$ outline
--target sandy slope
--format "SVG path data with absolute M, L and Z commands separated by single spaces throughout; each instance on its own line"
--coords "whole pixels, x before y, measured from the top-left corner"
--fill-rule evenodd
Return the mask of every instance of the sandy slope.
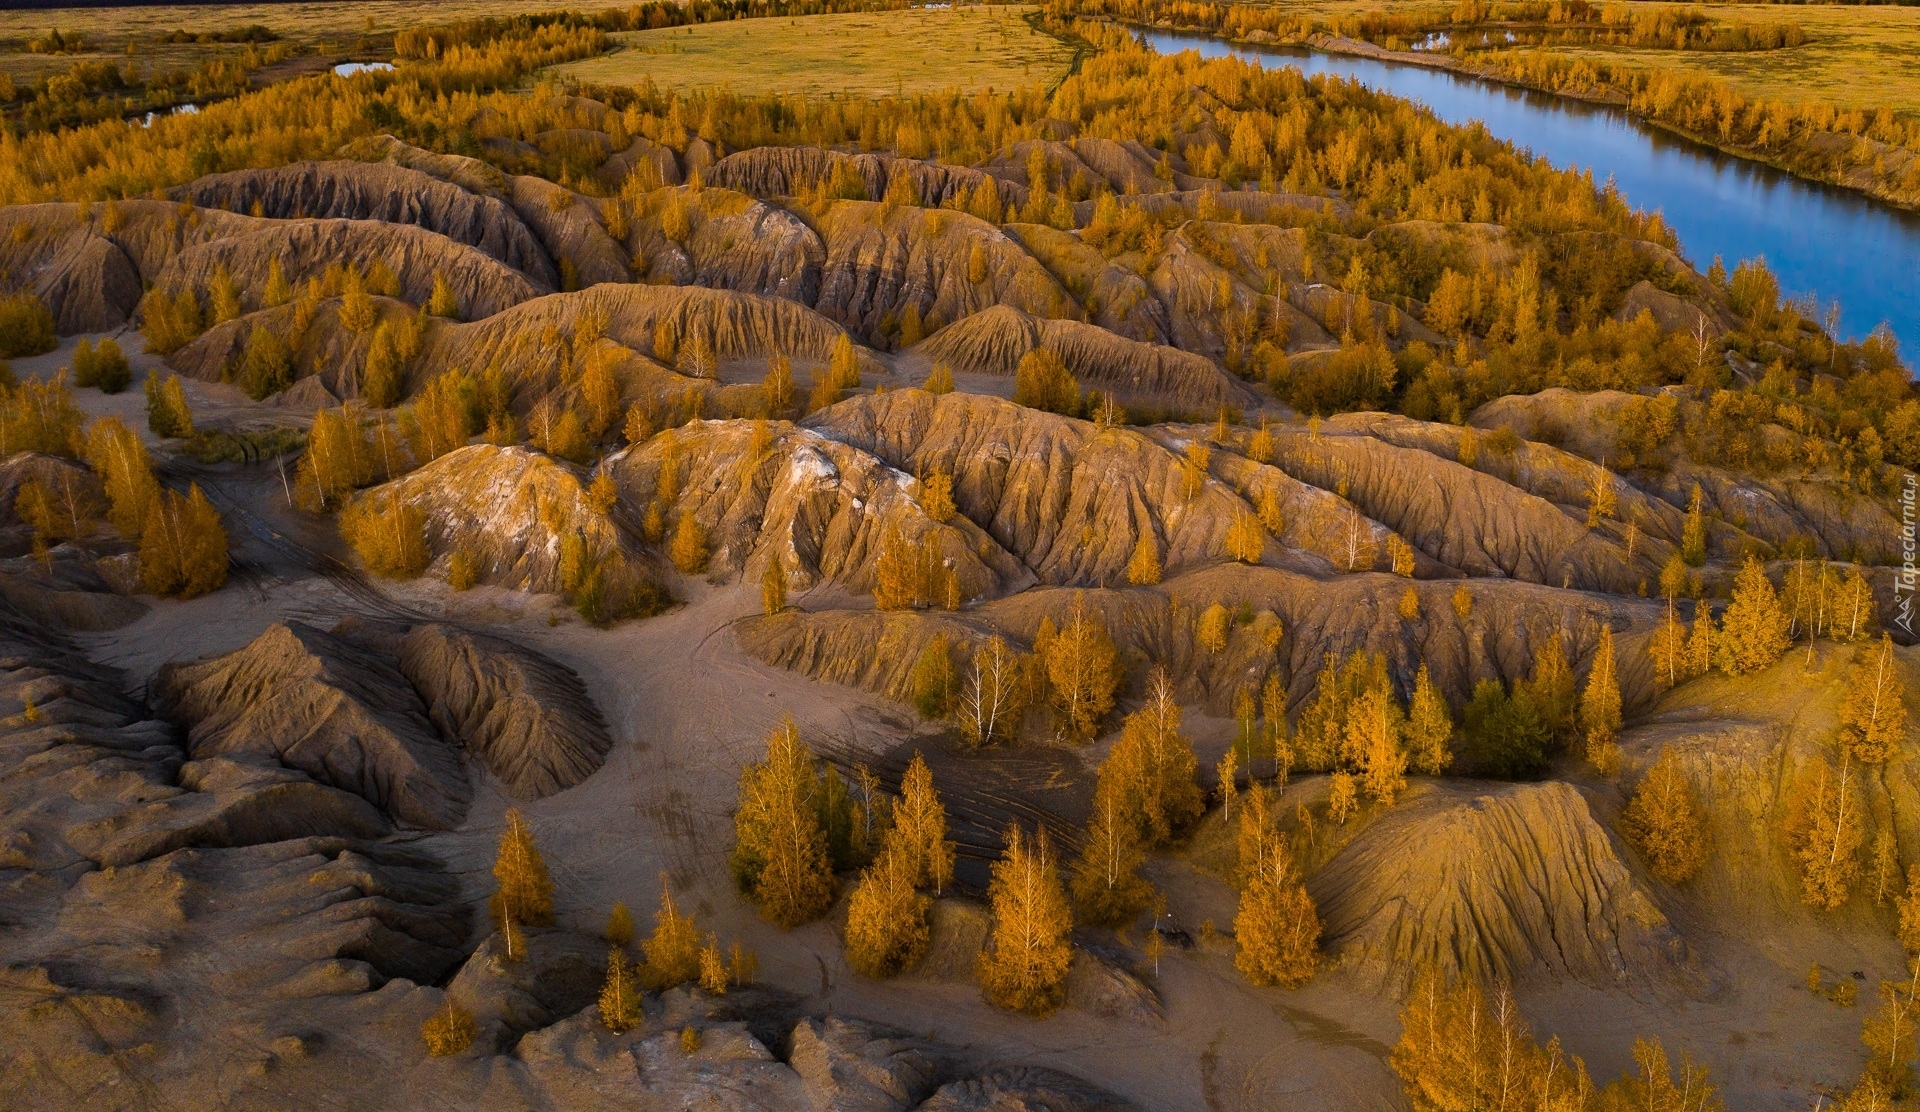
M 811 1009 L 878 1019 L 964 1049 L 979 1060 L 1046 1064 L 1081 1075 L 1153 1109 L 1336 1109 L 1402 1107 L 1384 1056 L 1398 1029 L 1392 1002 L 1334 976 L 1294 993 L 1249 988 L 1234 970 L 1225 944 L 1167 957 L 1155 982 L 1167 1004 L 1164 1023 L 1104 1019 L 1072 1010 L 1042 1024 L 992 1011 L 969 984 L 867 982 L 848 971 L 827 921 L 785 935 L 759 920 L 733 889 L 724 864 L 738 767 L 758 755 L 762 737 L 789 712 L 816 746 L 884 754 L 922 729 L 909 709 L 849 688 L 821 684 L 757 663 L 736 646 L 729 624 L 758 610 L 752 591 L 682 579 L 675 588 L 688 603 L 660 617 L 601 632 L 584 625 L 554 599 L 482 588 L 457 596 L 435 581 L 375 588 L 317 570 L 334 541 L 286 507 L 272 470 L 184 466 L 225 508 L 239 569 L 232 587 L 194 602 L 160 602 L 134 626 L 81 638 L 94 659 L 124 668 L 137 688 L 163 663 L 237 649 L 276 620 L 437 619 L 477 627 L 536 649 L 575 669 L 601 703 L 615 740 L 606 764 L 583 784 L 524 806 L 557 882 L 561 925 L 592 934 L 615 898 L 650 916 L 663 872 L 704 926 L 757 949 L 765 981 L 807 996 Z M 1762 925 L 1718 919 L 1690 897 L 1661 888 L 1660 905 L 1683 928 L 1704 970 L 1696 984 L 1603 993 L 1571 981 L 1529 981 L 1520 995 L 1539 1032 L 1557 1034 L 1603 1078 L 1628 1067 L 1634 1035 L 1653 1035 L 1709 1064 L 1731 1108 L 1799 1110 L 1815 1086 L 1843 1082 L 1858 1069 L 1858 1011 L 1844 1011 L 1804 990 L 1809 961 L 1874 979 L 1898 973 L 1897 953 L 1883 931 L 1872 944 L 1853 945 L 1804 915 Z M 1686 732 L 1701 718 L 1782 721 L 1812 734 L 1830 726 L 1830 710 L 1804 709 L 1783 671 L 1771 698 L 1709 685 L 1669 704 L 1622 740 Z M 406 838 L 446 860 L 476 903 L 489 891 L 493 846 L 508 798 L 484 781 L 460 829 Z M 1225 885 L 1170 857 L 1151 866 L 1182 925 L 1230 921 L 1233 895 Z M 252 407 L 217 384 L 189 387 L 202 418 L 243 419 Z M 87 410 L 139 420 L 139 384 L 115 399 L 80 391 Z M 1220 754 L 1228 724 L 1196 714 L 1189 720 L 1208 764 Z M 24 374 L 59 365 L 63 351 L 14 364 Z M 417 1099 L 432 1091 L 423 1074 L 394 1080 Z M 1597 810 L 1619 805 L 1615 789 L 1589 786 Z

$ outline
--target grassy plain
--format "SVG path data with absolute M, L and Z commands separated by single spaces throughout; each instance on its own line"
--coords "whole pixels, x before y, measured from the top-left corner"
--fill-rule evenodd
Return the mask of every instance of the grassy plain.
M 1035 31 L 1022 17 L 1029 8 L 936 9 L 747 20 L 620 34 L 621 50 L 554 69 L 552 75 L 607 85 L 632 85 L 650 76 L 660 88 L 726 87 L 742 95 L 774 92 L 871 96 L 932 91 L 954 87 L 1005 89 L 1030 80 L 1060 78 L 1071 63 L 1073 50 L 1058 39 Z
M 1705 9 L 1719 23 L 1793 22 L 1803 26 L 1809 40 L 1797 48 L 1749 52 L 1672 51 L 1629 47 L 1556 48 L 1566 54 L 1724 79 L 1744 95 L 1794 103 L 1817 101 L 1852 109 L 1889 108 L 1906 117 L 1920 112 L 1920 8 L 1901 5 L 1715 5 Z
M 165 41 L 170 32 L 219 33 L 259 24 L 299 47 L 305 56 L 381 58 L 390 54 L 392 33 L 411 27 L 566 8 L 592 12 L 618 6 L 603 0 L 438 0 L 428 9 L 407 0 L 311 2 L 215 5 L 152 5 L 118 8 L 80 8 L 0 11 L 0 72 L 26 88 L 43 77 L 66 72 L 74 63 L 103 61 L 132 66 L 136 74 L 158 74 L 176 70 L 192 71 L 212 60 L 240 56 L 246 45 Z M 81 51 L 56 54 L 27 53 L 27 43 L 56 29 L 64 35 L 84 35 L 85 45 Z M 265 74 L 268 80 L 307 68 L 297 66 Z
M 19 49 L 26 41 L 53 28 L 84 33 L 91 44 L 118 50 L 130 41 L 143 45 L 171 31 L 216 32 L 258 23 L 295 40 L 389 34 L 410 27 L 490 16 L 505 16 L 568 7 L 592 12 L 617 5 L 604 2 L 532 3 L 527 0 L 439 0 L 429 5 L 403 0 L 356 0 L 347 2 L 274 3 L 219 5 L 151 5 L 131 7 L 18 10 L 0 10 L 0 47 Z
M 1741 94 L 1792 103 L 1823 102 L 1851 109 L 1891 108 L 1902 116 L 1920 114 L 1920 16 L 1920 7 L 1905 5 L 1816 4 L 1710 4 L 1695 6 L 1719 24 L 1796 22 L 1807 31 L 1808 41 L 1797 48 L 1746 52 L 1679 51 L 1629 46 L 1560 46 L 1548 48 L 1552 53 L 1712 77 L 1727 81 Z M 1380 3 L 1375 0 L 1276 0 L 1270 6 L 1330 26 L 1334 21 L 1380 11 L 1446 18 L 1453 6 L 1422 0 Z

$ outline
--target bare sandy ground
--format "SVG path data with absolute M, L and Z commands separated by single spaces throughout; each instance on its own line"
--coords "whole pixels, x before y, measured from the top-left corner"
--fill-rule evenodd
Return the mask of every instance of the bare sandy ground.
M 675 589 L 687 603 L 662 616 L 604 631 L 585 626 L 555 599 L 482 588 L 457 596 L 435 581 L 375 586 L 324 570 L 339 552 L 328 527 L 288 508 L 271 467 L 193 466 L 189 470 L 226 511 L 238 569 L 229 588 L 193 602 L 160 601 L 134 626 L 83 638 L 90 652 L 141 686 L 163 662 L 233 650 L 281 619 L 330 625 L 344 618 L 457 621 L 526 643 L 575 668 L 601 703 L 617 742 L 604 767 L 583 785 L 524 807 L 555 878 L 561 925 L 595 934 L 614 899 L 624 900 L 643 921 L 652 914 L 663 874 L 706 928 L 756 949 L 765 981 L 808 996 L 818 1009 L 891 1023 L 994 1060 L 1050 1065 L 1094 1080 L 1150 1109 L 1344 1110 L 1405 1107 L 1385 1054 L 1398 1032 L 1395 1004 L 1330 973 L 1298 993 L 1251 988 L 1233 969 L 1227 944 L 1168 954 L 1153 982 L 1166 1003 L 1164 1023 L 1109 1020 L 1070 1010 L 1041 1023 L 988 1008 L 974 987 L 915 978 L 875 984 L 846 968 L 830 921 L 783 933 L 761 921 L 734 890 L 725 865 L 739 767 L 760 755 L 765 734 L 790 713 L 816 748 L 881 755 L 913 740 L 936 741 L 908 707 L 762 666 L 737 649 L 729 624 L 758 608 L 753 590 L 684 579 Z M 1659 1035 L 1676 1060 L 1683 1051 L 1709 1065 L 1730 1107 L 1775 1112 L 1811 1107 L 1816 1086 L 1848 1083 L 1860 1068 L 1859 1022 L 1873 1002 L 1872 982 L 1901 972 L 1893 943 L 1855 946 L 1798 918 L 1763 929 L 1720 921 L 1669 892 L 1665 904 L 1718 986 L 1702 995 L 1641 985 L 1604 990 L 1553 980 L 1525 983 L 1519 995 L 1541 1038 L 1556 1033 L 1602 1080 L 1630 1067 L 1634 1036 Z M 492 855 L 507 797 L 485 782 L 461 830 L 413 837 L 461 874 L 476 902 L 489 891 Z M 1233 893 L 1175 857 L 1155 861 L 1150 871 L 1182 925 L 1231 922 Z M 200 424 L 291 417 L 256 405 L 226 386 L 188 385 Z M 1811 961 L 1866 976 L 1859 1008 L 1844 1010 L 1805 990 Z M 78 391 L 88 413 L 113 413 L 145 429 L 139 379 L 118 398 Z M 1221 754 L 1229 724 L 1188 715 L 1207 765 Z M 17 374 L 46 374 L 68 360 L 72 339 L 56 353 L 14 363 Z M 130 333 L 121 340 L 140 369 L 153 365 Z

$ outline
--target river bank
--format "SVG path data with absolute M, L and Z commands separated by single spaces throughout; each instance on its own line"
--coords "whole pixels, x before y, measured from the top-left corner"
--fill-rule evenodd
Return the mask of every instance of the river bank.
M 1278 42 L 1230 42 L 1212 35 L 1145 29 L 1147 44 L 1167 54 L 1187 50 L 1357 81 L 1378 92 L 1418 102 L 1450 124 L 1482 123 L 1490 133 L 1561 166 L 1590 169 L 1596 181 L 1611 180 L 1630 205 L 1661 214 L 1699 270 L 1719 255 L 1730 270 L 1737 261 L 1763 256 L 1788 295 L 1818 303 L 1808 314 L 1822 319 L 1836 302 L 1842 307 L 1838 323 L 1842 335 L 1858 338 L 1883 323 L 1909 338 L 1920 335 L 1920 278 L 1913 261 L 1920 258 L 1920 214 L 1723 152 L 1631 115 L 1620 104 L 1598 96 L 1567 97 L 1485 79 L 1444 66 L 1404 64 L 1393 57 L 1315 50 L 1309 45 Z
M 1389 50 L 1373 43 L 1330 34 L 1310 35 L 1303 45 L 1326 52 L 1429 67 L 1503 85 L 1617 108 L 1643 123 L 1742 159 L 1757 162 L 1808 180 L 1860 192 L 1882 202 L 1913 211 L 1920 211 L 1920 155 L 1903 147 L 1834 131 L 1816 131 L 1798 139 L 1779 154 L 1719 139 L 1711 135 L 1635 109 L 1634 96 L 1608 82 L 1587 88 L 1551 86 L 1526 80 L 1504 69 L 1448 54 Z M 1853 167 L 1847 171 L 1810 167 L 1808 159 L 1849 159 Z M 1885 166 L 1883 173 L 1868 166 Z
M 1541 76 L 1440 52 L 1391 50 L 1374 43 L 1320 31 L 1284 35 L 1259 28 L 1237 36 L 1204 26 L 1162 20 L 1150 23 L 1123 20 L 1138 29 L 1208 36 L 1230 44 L 1252 47 L 1293 47 L 1433 69 L 1509 87 L 1618 109 L 1642 123 L 1739 158 L 1808 180 L 1852 191 L 1909 211 L 1920 211 L 1920 152 L 1863 136 L 1833 130 L 1801 129 L 1772 150 L 1720 137 L 1645 108 L 1643 90 L 1623 89 L 1612 67 L 1547 58 L 1537 67 Z M 1706 91 L 1713 84 L 1703 78 L 1675 78 L 1688 87 Z M 1746 105 L 1748 114 L 1759 105 Z

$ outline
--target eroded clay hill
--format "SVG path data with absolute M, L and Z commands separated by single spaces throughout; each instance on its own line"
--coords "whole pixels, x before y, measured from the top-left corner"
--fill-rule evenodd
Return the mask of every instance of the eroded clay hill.
M 1069 1112 L 1117 1112 L 1131 1106 L 1085 1081 L 1046 1069 L 981 1065 L 978 1055 L 874 1023 L 809 1016 L 798 996 L 756 987 L 717 996 L 685 988 L 651 997 L 638 1024 L 618 1036 L 607 1031 L 595 1003 L 605 964 L 604 941 L 556 929 L 526 928 L 521 959 L 502 961 L 499 936 L 475 930 L 474 893 L 435 856 L 391 841 L 392 823 L 375 804 L 290 765 L 318 752 L 313 745 L 204 752 L 210 731 L 182 731 L 124 695 L 125 677 L 90 663 L 70 640 L 0 601 L 0 873 L 9 879 L 6 937 L 0 941 L 0 1055 L 19 1108 L 128 1107 L 154 1101 L 193 1102 L 212 1076 L 225 1076 L 222 1099 L 239 1108 L 283 1107 L 288 1085 L 384 1108 L 412 1105 L 420 1024 L 451 1000 L 474 1016 L 495 1068 L 510 1072 L 516 1097 L 579 1109 L 662 1107 L 964 1109 L 1041 1107 Z M 358 759 L 375 780 L 406 778 L 391 759 L 401 673 L 420 676 L 427 717 L 468 744 L 516 795 L 541 796 L 591 776 L 606 748 L 605 728 L 576 676 L 538 654 L 501 640 L 428 624 L 383 644 L 385 664 L 361 650 L 381 634 L 274 627 L 239 654 L 168 673 L 174 708 L 241 707 L 327 745 L 336 765 Z M 214 699 L 211 685 L 292 662 L 291 699 L 266 702 L 233 687 Z M 386 749 L 344 739 L 346 717 L 378 715 Z M 323 721 L 286 713 L 323 686 L 338 710 Z M 137 1100 L 121 1090 L 135 1077 Z
M 597 708 L 575 675 L 539 653 L 501 640 L 434 625 L 418 626 L 403 636 L 354 627 L 327 632 L 297 623 L 276 623 L 243 649 L 201 662 L 168 665 L 153 685 L 169 716 L 186 728 L 186 750 L 196 759 L 277 765 L 368 801 L 398 823 L 433 829 L 458 827 L 474 795 L 469 761 L 487 769 L 514 797 L 539 798 L 578 784 L 597 769 L 611 743 Z
M 1689 957 L 1684 943 L 1575 786 L 1557 783 L 1491 786 L 1485 792 L 1436 787 L 1383 818 L 1313 876 L 1310 886 L 1325 923 L 1324 944 L 1336 965 L 1362 978 L 1405 980 L 1409 970 L 1425 968 L 1512 980 L 1529 975 L 1566 975 L 1602 988 L 1665 982 Z
M 1091 776 L 1156 667 L 1169 675 L 1219 802 L 1215 766 L 1251 700 L 1297 727 L 1337 661 L 1367 653 L 1403 705 L 1423 671 L 1457 722 L 1489 694 L 1513 701 L 1557 649 L 1575 691 L 1611 645 L 1624 718 L 1618 772 L 1603 775 L 1571 721 L 1557 724 L 1520 782 L 1472 779 L 1495 768 L 1457 732 L 1454 766 L 1334 818 L 1326 761 L 1294 768 L 1277 811 L 1324 929 L 1316 952 L 1334 992 L 1390 1001 L 1414 969 L 1721 1006 L 1747 938 L 1845 933 L 1867 963 L 1892 948 L 1887 909 L 1854 904 L 1818 920 L 1783 841 L 1832 747 L 1854 649 L 1811 641 L 1763 672 L 1665 688 L 1652 657 L 1666 589 L 1687 620 L 1712 613 L 1749 556 L 1780 581 L 1823 557 L 1838 578 L 1862 571 L 1890 614 L 1899 535 L 1894 510 L 1831 461 L 1757 470 L 1671 430 L 1660 457 L 1623 462 L 1657 406 L 1704 408 L 1705 387 L 1505 395 L 1431 421 L 1370 410 L 1309 419 L 1297 382 L 1377 374 L 1381 405 L 1409 396 L 1425 367 L 1476 377 L 1504 359 L 1508 281 L 1539 281 L 1540 252 L 1582 244 L 1634 262 L 1636 282 L 1581 319 L 1583 337 L 1618 324 L 1706 340 L 1743 327 L 1730 294 L 1665 247 L 1606 232 L 1543 235 L 1480 221 L 1383 219 L 1361 184 L 1318 196 L 1208 177 L 1178 152 L 1077 134 L 1063 119 L 966 167 L 878 152 L 633 139 L 606 103 L 567 95 L 565 126 L 518 140 L 489 107 L 483 160 L 372 136 L 316 160 L 209 176 L 144 200 L 0 207 L 0 287 L 37 296 L 60 336 L 163 334 L 169 299 L 192 295 L 195 319 L 163 361 L 189 383 L 208 438 L 149 442 L 169 486 L 204 481 L 229 508 L 268 489 L 302 530 L 235 516 L 236 583 L 188 617 L 141 599 L 141 544 L 96 521 L 49 546 L 24 489 L 103 506 L 110 490 L 93 464 L 35 451 L 0 459 L 0 887 L 0 1072 L 60 1106 L 190 1105 L 215 1088 L 243 1108 L 314 1090 L 373 1107 L 452 1100 L 572 1107 L 1118 1110 L 1123 1103 L 1085 1081 L 856 1019 L 767 986 L 649 994 L 637 1025 L 614 1035 L 597 1010 L 607 951 L 575 906 L 516 956 L 478 913 L 492 888 L 478 850 L 507 799 L 584 824 L 610 792 L 683 801 L 681 736 L 638 739 L 660 762 L 616 786 L 602 767 L 639 727 L 601 709 L 684 699 L 680 690 L 591 691 L 583 678 L 719 665 L 744 693 L 817 691 L 882 724 L 883 742 L 939 743 L 963 771 L 940 785 L 978 863 L 1012 813 L 1051 823 L 1075 852 Z M 1044 703 L 1054 676 L 1029 671 L 1019 736 L 983 756 L 946 745 L 960 726 L 911 717 L 947 668 L 957 688 L 996 639 L 1025 659 L 1076 619 L 1097 623 L 1114 644 L 1115 705 L 1073 754 Z M 383 454 L 328 511 L 415 530 L 425 555 L 402 604 L 327 548 L 335 522 L 290 506 L 319 459 L 305 417 L 347 404 Z M 1710 864 L 1686 886 L 1665 883 L 1620 832 L 1629 793 L 1667 752 L 1706 811 Z M 1104 950 L 1134 943 L 1082 930 L 1065 1006 L 1163 1037 L 1185 1018 Z M 146 682 L 93 662 L 112 634 L 142 620 L 197 621 L 246 590 L 230 652 L 169 662 Z M 1920 779 L 1904 756 L 1861 774 L 1858 798 L 1901 862 L 1920 858 Z M 1364 260 L 1445 260 L 1475 273 L 1468 308 L 1368 296 Z M 972 982 L 988 921 L 969 893 L 944 894 L 921 988 Z M 381 618 L 278 621 L 282 578 L 320 575 Z M 442 1074 L 419 1073 L 421 1023 L 452 1002 L 476 1019 L 476 1047 Z M 967 782 L 968 760 L 1032 770 L 1064 801 L 1053 810 Z M 591 595 L 614 573 L 668 638 L 605 631 Z M 1759 415 L 1751 451 L 1810 459 L 1784 404 Z M 543 145 L 593 152 L 586 174 L 530 176 Z M 254 459 L 268 429 L 288 438 L 286 485 Z M 698 774 L 732 781 L 736 751 L 703 740 Z M 816 976 L 799 947 L 769 962 L 788 986 Z M 1178 870 L 1202 857 L 1216 825 L 1153 864 Z M 371 405 L 370 367 L 399 361 L 389 406 Z M 551 656 L 514 624 L 545 611 Z M 1207 124 L 1171 145 L 1236 144 Z M 275 394 L 241 397 L 257 362 Z M 1055 356 L 1071 382 L 1034 383 Z

